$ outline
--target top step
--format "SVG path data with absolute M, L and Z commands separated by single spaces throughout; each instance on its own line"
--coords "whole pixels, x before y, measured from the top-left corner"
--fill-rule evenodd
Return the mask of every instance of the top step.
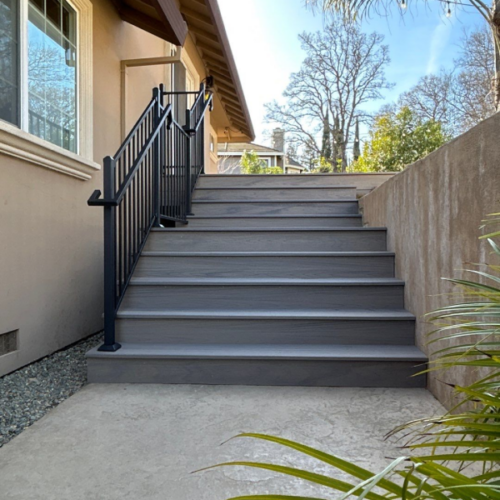
M 203 189 L 222 188 L 267 188 L 284 188 L 288 187 L 317 188 L 334 188 L 358 186 L 357 179 L 350 174 L 327 174 L 279 175 L 227 175 L 218 174 L 214 175 L 201 175 L 196 186 Z
M 239 187 L 213 187 L 207 188 L 197 187 L 194 192 L 193 201 L 221 201 L 225 200 L 242 201 L 275 201 L 298 200 L 304 201 L 315 200 L 356 200 L 356 187 L 317 187 L 291 186 L 282 188 L 270 187 Z

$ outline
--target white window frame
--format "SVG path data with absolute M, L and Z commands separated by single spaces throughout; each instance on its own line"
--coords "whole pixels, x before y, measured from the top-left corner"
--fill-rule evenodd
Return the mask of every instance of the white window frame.
M 77 120 L 76 141 L 77 149 L 76 153 L 72 152 L 32 134 L 28 132 L 29 115 L 28 102 L 28 0 L 20 0 L 19 21 L 19 69 L 19 87 L 20 127 L 4 121 L 0 120 L 0 127 L 1 139 L 5 139 L 6 143 L 5 147 L 0 147 L 0 152 L 23 158 L 23 153 L 18 148 L 20 142 L 33 141 L 33 146 L 24 158 L 32 163 L 38 163 L 33 156 L 33 150 L 45 158 L 40 163 L 46 165 L 49 155 L 52 162 L 55 153 L 74 160 L 81 157 L 86 160 L 93 160 L 93 109 L 92 42 L 92 4 L 90 0 L 66 0 L 76 11 L 77 61 L 76 75 L 77 81 L 77 101 L 76 106 Z M 49 151 L 46 155 L 41 148 L 45 148 Z M 13 140 L 9 145 L 9 138 Z

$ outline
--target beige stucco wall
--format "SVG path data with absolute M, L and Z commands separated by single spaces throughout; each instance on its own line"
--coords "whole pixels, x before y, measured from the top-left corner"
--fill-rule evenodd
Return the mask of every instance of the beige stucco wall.
M 19 329 L 19 348 L 16 352 L 0 357 L 0 376 L 44 356 L 97 331 L 102 328 L 102 209 L 87 207 L 87 200 L 93 191 L 102 187 L 101 171 L 94 172 L 91 180 L 83 181 L 4 154 L 0 155 L 0 333 Z M 93 0 L 93 128 L 94 160 L 100 164 L 103 157 L 114 153 L 121 142 L 120 117 L 120 60 L 166 55 L 168 44 L 121 20 L 110 0 Z M 160 83 L 165 72 L 164 66 L 135 69 L 128 84 L 135 91 L 129 95 L 127 113 L 138 114 L 150 99 L 152 87 Z M 198 68 L 201 61 L 194 61 Z
M 362 203 L 365 220 L 370 226 L 387 226 L 389 247 L 396 252 L 397 277 L 406 280 L 406 304 L 408 309 L 417 316 L 417 344 L 429 354 L 427 333 L 433 328 L 424 320 L 424 315 L 450 302 L 451 298 L 444 295 L 451 291 L 451 286 L 440 278 L 473 277 L 460 270 L 473 267 L 472 263 L 495 261 L 486 243 L 478 240 L 480 233 L 479 227 L 485 216 L 500 209 L 500 142 L 497 137 L 500 126 L 500 114 L 497 114 L 426 158 L 412 165 L 363 198 Z M 430 376 L 430 389 L 448 407 L 451 402 L 451 391 L 446 382 L 462 385 L 472 382 L 477 376 L 474 371 L 462 368 L 451 371 L 435 373 Z

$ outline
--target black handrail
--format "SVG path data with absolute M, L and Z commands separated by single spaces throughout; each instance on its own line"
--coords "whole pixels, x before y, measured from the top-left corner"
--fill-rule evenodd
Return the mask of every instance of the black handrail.
M 199 174 L 203 170 L 204 156 L 203 122 L 206 110 L 212 104 L 211 96 L 206 97 L 204 85 L 198 91 L 192 109 L 186 110 L 186 125 L 181 126 L 176 119 L 171 101 L 164 106 L 165 93 L 161 87 L 153 89 L 153 98 L 118 150 L 114 157 L 105 157 L 103 166 L 104 186 L 102 199 L 100 190 L 95 191 L 88 201 L 89 206 L 104 206 L 104 318 L 105 342 L 98 350 L 114 352 L 121 347 L 115 337 L 115 318 L 152 227 L 161 225 L 164 220 L 185 223 L 191 208 L 191 195 Z M 195 123 L 195 127 L 191 130 L 190 123 Z

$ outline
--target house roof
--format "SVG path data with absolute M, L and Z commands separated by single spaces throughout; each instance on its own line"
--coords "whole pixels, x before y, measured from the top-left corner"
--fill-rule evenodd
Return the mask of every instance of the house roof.
M 286 158 L 286 165 L 297 167 L 304 169 L 307 169 L 304 166 L 292 158 L 288 156 Z
M 217 0 L 113 0 L 123 20 L 178 46 L 183 46 L 189 31 L 193 35 L 194 41 L 207 69 L 207 74 L 213 76 L 216 90 L 232 128 L 240 132 L 251 139 L 255 138 L 253 127 L 234 59 L 226 32 Z
M 218 153 L 222 153 L 238 155 L 238 154 L 242 155 L 246 151 L 252 151 L 258 153 L 267 153 L 273 155 L 283 155 L 283 153 L 275 149 L 269 147 L 256 144 L 252 143 L 238 143 L 218 143 Z

